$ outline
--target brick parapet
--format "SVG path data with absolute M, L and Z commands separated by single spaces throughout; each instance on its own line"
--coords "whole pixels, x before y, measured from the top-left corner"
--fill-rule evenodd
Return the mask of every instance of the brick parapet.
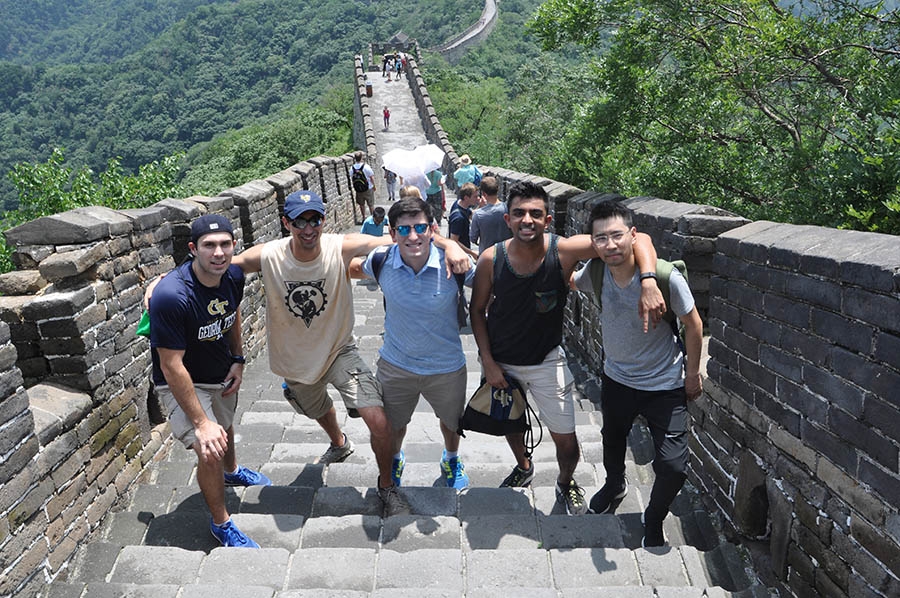
M 328 232 L 344 230 L 353 219 L 353 203 L 349 183 L 350 155 L 311 159 L 267 178 L 222 191 L 218 196 L 164 200 L 147 208 L 117 211 L 98 207 L 82 208 L 32 221 L 5 232 L 9 243 L 15 247 L 14 260 L 25 271 L 40 272 L 29 279 L 45 281 L 30 294 L 0 296 L 0 427 L 4 430 L 0 443 L 0 562 L 5 563 L 0 595 L 56 577 L 91 531 L 97 528 L 111 505 L 126 491 L 168 438 L 168 426 L 151 420 L 155 402 L 150 382 L 150 348 L 146 339 L 135 335 L 146 283 L 186 257 L 191 220 L 204 213 L 221 213 L 233 223 L 239 250 L 282 236 L 280 216 L 287 193 L 310 187 L 326 198 Z M 265 297 L 259 275 L 248 275 L 242 311 L 244 350 L 250 357 L 257 355 L 265 343 Z

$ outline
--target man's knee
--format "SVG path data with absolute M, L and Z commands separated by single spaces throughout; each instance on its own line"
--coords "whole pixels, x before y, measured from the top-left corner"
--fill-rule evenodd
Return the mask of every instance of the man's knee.
M 393 430 L 383 408 L 379 406 L 371 406 L 369 407 L 363 407 L 358 409 L 360 416 L 372 434 L 384 435 L 388 436 L 393 434 Z
M 667 455 L 656 455 L 653 462 L 653 468 L 657 478 L 664 478 L 676 480 L 680 478 L 683 481 L 687 476 L 688 464 L 689 460 L 686 448 L 683 452 Z

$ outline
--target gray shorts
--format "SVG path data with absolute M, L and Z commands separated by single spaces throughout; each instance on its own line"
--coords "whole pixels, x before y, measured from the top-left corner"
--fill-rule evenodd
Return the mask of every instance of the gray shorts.
M 238 398 L 238 392 L 222 397 L 223 388 L 217 384 L 195 384 L 194 389 L 201 406 L 208 419 L 217 423 L 226 430 L 232 427 Z M 160 401 L 168 412 L 168 418 L 173 436 L 181 442 L 187 448 L 192 448 L 196 440 L 193 425 L 178 403 L 168 386 L 157 386 L 157 393 Z
M 327 385 L 330 384 L 339 392 L 346 407 L 357 409 L 383 406 L 381 385 L 359 355 L 357 347 L 354 343 L 343 348 L 324 376 L 317 382 L 309 385 L 290 380 L 285 380 L 293 394 L 293 399 L 287 399 L 295 411 L 313 419 L 320 419 L 333 407 L 333 403 L 327 392 Z
M 417 375 L 394 365 L 380 358 L 377 363 L 377 377 L 384 390 L 384 409 L 393 429 L 404 428 L 410 421 L 419 399 L 420 394 L 430 404 L 435 414 L 448 429 L 456 431 L 465 408 L 467 379 L 465 366 L 454 372 L 443 374 Z

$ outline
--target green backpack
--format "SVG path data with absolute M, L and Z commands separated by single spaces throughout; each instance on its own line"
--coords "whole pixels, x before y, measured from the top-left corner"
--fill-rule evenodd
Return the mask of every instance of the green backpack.
M 666 305 L 666 311 L 661 318 L 669 323 L 684 353 L 684 346 L 678 318 L 671 308 L 670 276 L 673 270 L 677 268 L 686 281 L 689 282 L 686 264 L 681 260 L 668 261 L 658 258 L 656 271 L 657 283 L 662 294 Z M 605 264 L 599 257 L 590 260 L 586 267 L 590 268 L 589 272 L 594 292 L 594 299 L 597 306 L 602 312 L 602 290 L 605 277 Z

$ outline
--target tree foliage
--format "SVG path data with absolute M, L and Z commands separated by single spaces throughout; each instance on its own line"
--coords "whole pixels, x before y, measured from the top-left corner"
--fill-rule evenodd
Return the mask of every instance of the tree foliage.
M 573 42 L 592 51 L 591 75 L 593 98 L 581 105 L 567 131 L 562 151 L 569 158 L 558 168 L 559 177 L 580 185 L 721 205 L 749 217 L 900 233 L 900 62 L 900 14 L 880 4 L 845 0 L 774 2 L 763 0 L 713 0 L 697 3 L 663 0 L 549 0 L 540 7 L 530 26 L 545 48 L 559 48 Z
M 352 81 L 353 55 L 365 52 L 368 42 L 388 39 L 400 29 L 417 37 L 424 46 L 437 45 L 478 20 L 483 4 L 480 0 L 382 0 L 374 3 L 351 0 L 161 0 L 45 0 L 25 2 L 0 1 L 0 153 L 0 173 L 6 173 L 15 163 L 47 161 L 55 147 L 66 147 L 69 162 L 100 171 L 110 156 L 121 156 L 121 168 L 128 173 L 165 155 L 183 152 L 229 131 L 286 117 L 296 104 L 315 105 L 333 84 Z M 0 178 L 0 198 L 9 210 L 16 205 L 14 188 L 5 178 Z
M 423 71 L 430 95 L 442 124 L 459 154 L 468 153 L 477 163 L 499 165 L 507 168 L 550 176 L 560 158 L 561 145 L 579 102 L 586 100 L 587 79 L 578 65 L 577 54 L 570 52 L 542 52 L 534 38 L 526 31 L 526 21 L 539 4 L 539 0 L 506 0 L 501 4 L 497 27 L 486 41 L 466 52 L 457 64 L 451 66 L 438 57 L 428 56 L 423 65 Z
M 352 149 L 352 110 L 353 92 L 349 83 L 343 87 L 343 114 L 324 109 L 315 109 L 301 105 L 288 117 L 262 125 L 253 125 L 218 137 L 213 141 L 197 149 L 197 155 L 191 158 L 196 164 L 186 174 L 182 182 L 188 193 L 212 195 L 226 188 L 240 185 L 248 181 L 265 177 L 315 155 L 340 155 Z
M 96 205 L 119 209 L 144 207 L 167 198 L 180 196 L 183 190 L 177 182 L 181 167 L 182 156 L 174 155 L 141 166 L 137 174 L 132 175 L 124 173 L 118 158 L 109 159 L 106 170 L 97 175 L 85 166 L 75 168 L 66 165 L 65 151 L 56 147 L 46 162 L 37 164 L 27 163 L 18 163 L 8 175 L 18 192 L 20 202 L 19 209 L 4 213 L 0 226 L 5 229 L 42 216 L 50 215 L 81 207 Z M 11 249 L 6 244 L 4 239 L 0 238 L 0 273 L 13 269 L 10 259 Z

